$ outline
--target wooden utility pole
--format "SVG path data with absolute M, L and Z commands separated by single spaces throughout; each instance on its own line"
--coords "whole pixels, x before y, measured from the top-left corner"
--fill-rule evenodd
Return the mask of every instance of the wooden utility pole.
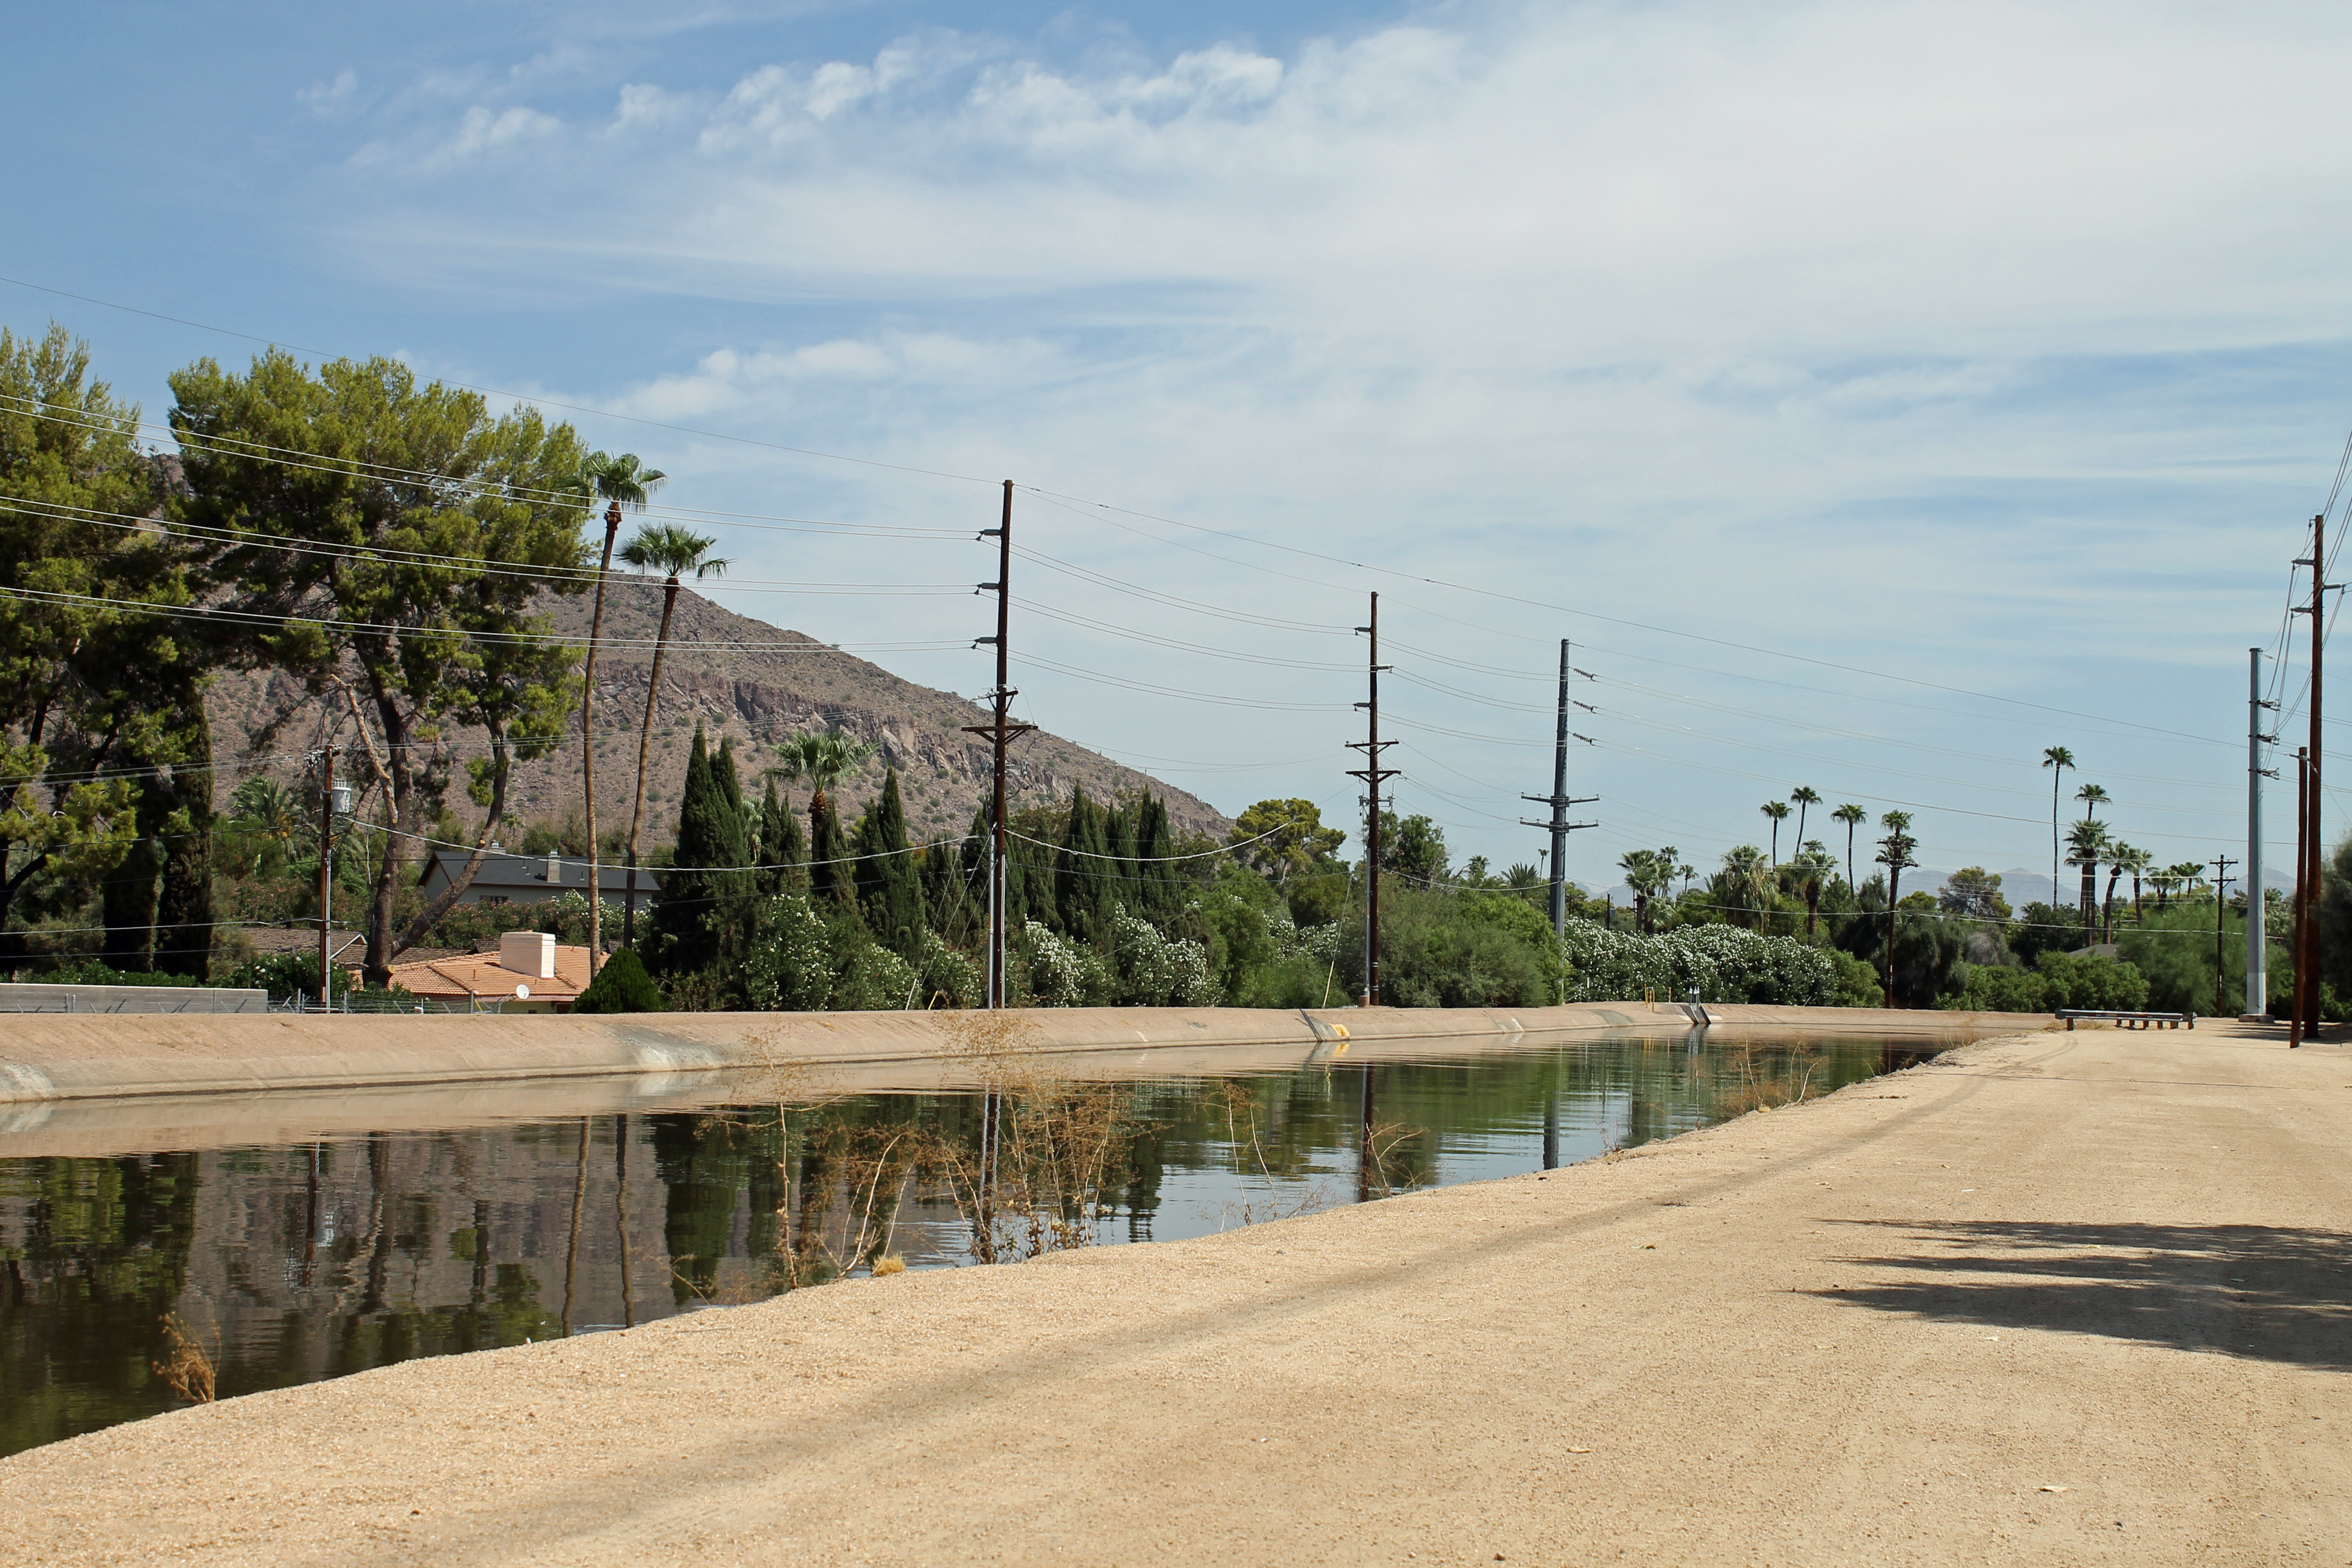
M 334 796 L 334 752 L 331 743 L 321 751 L 320 805 L 319 837 L 319 994 L 322 1012 L 331 1010 L 331 858 Z
M 1350 775 L 1364 780 L 1367 785 L 1367 875 L 1364 965 L 1365 983 L 1360 1005 L 1379 1006 L 1381 826 L 1381 784 L 1398 772 L 1381 767 L 1381 752 L 1394 742 L 1381 742 L 1379 733 L 1378 675 L 1385 668 L 1378 660 L 1378 593 L 1370 595 L 1370 624 L 1355 629 L 1370 637 L 1368 701 L 1354 705 L 1369 713 L 1368 740 L 1348 745 L 1366 752 L 1367 768 L 1349 771 Z
M 2216 869 L 2216 968 L 2215 1016 L 2222 1016 L 2225 1009 L 2225 990 L 2223 979 L 2223 962 L 2225 951 L 2224 927 L 2227 887 L 2232 879 L 2227 875 L 2229 867 L 2239 862 L 2217 854 L 2212 862 Z M 2249 918 L 2255 912 L 2250 899 Z
M 2309 748 L 2301 746 L 2296 751 L 2297 807 L 2296 874 L 2294 893 L 2291 952 L 2294 959 L 2294 979 L 2290 1003 L 2290 1048 L 2300 1047 L 2304 1026 L 2304 983 L 2306 966 L 2303 939 L 2307 918 L 2306 889 L 2307 858 L 2305 837 L 2310 826 L 2309 797 Z
M 1569 726 L 1570 684 L 1572 674 L 1570 640 L 1561 639 L 1559 673 L 1553 791 L 1547 796 L 1522 795 L 1521 799 L 1551 806 L 1549 822 L 1520 821 L 1525 826 L 1548 828 L 1549 835 L 1549 912 L 1556 938 L 1565 933 L 1565 849 L 1569 832 L 1599 826 L 1597 823 L 1570 823 L 1566 817 L 1570 805 L 1594 803 L 1599 797 L 1570 797 L 1567 795 L 1567 748 L 1571 733 Z
M 1007 749 L 1010 740 L 1036 727 L 1010 721 L 1009 704 L 1017 692 L 1009 686 L 1009 598 L 1013 480 L 1003 480 L 1001 522 L 997 529 L 982 531 L 980 539 L 997 538 L 1000 548 L 999 577 L 996 582 L 979 584 L 975 592 L 994 592 L 998 596 L 996 635 L 975 639 L 973 646 L 995 646 L 995 685 L 988 695 L 993 705 L 993 720 L 989 725 L 962 727 L 964 731 L 991 740 L 993 754 L 988 908 L 989 932 L 986 976 L 987 1007 L 1003 1009 L 1006 1005 L 1006 878 L 1005 874 Z
M 2326 592 L 2342 585 L 2326 584 L 2326 513 L 2313 517 L 2313 553 L 2309 560 L 2296 562 L 2311 568 L 2312 583 L 2310 604 L 2298 612 L 2310 616 L 2310 652 L 2309 730 L 2298 874 L 2300 918 L 2297 926 L 2295 992 L 2299 1028 L 2291 1032 L 2291 1044 L 2299 1046 L 2302 1036 L 2315 1034 L 2319 1021 L 2318 1005 L 2316 909 L 2324 866 L 2322 823 L 2322 711 Z

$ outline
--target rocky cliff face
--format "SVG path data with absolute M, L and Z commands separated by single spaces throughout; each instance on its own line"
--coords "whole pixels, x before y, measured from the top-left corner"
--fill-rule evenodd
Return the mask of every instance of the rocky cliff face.
M 747 795 L 756 795 L 780 745 L 794 733 L 838 727 L 868 742 L 875 752 L 839 793 L 852 820 L 880 787 L 886 766 L 898 767 L 910 829 L 919 840 L 961 835 L 989 787 L 990 747 L 961 727 L 986 721 L 988 711 L 973 701 L 901 679 L 875 664 L 725 609 L 687 590 L 679 597 L 651 730 L 646 840 L 651 846 L 670 839 L 693 728 L 700 721 L 712 740 L 732 736 Z M 313 734 L 320 703 L 287 678 L 234 674 L 222 677 L 209 695 L 223 804 L 236 781 L 257 772 L 289 779 L 299 768 L 293 756 Z M 1178 828 L 1223 837 L 1233 823 L 1207 802 L 1042 731 L 1014 742 L 1009 789 L 1016 807 L 1066 798 L 1074 786 L 1104 800 L 1121 791 L 1148 788 L 1163 798 Z M 608 647 L 597 660 L 596 767 L 599 828 L 627 826 L 652 658 L 650 649 Z M 562 748 L 519 768 L 509 795 L 509 841 L 532 819 L 560 820 L 580 809 L 581 753 L 576 721 Z M 659 622 L 661 592 L 658 581 L 616 575 L 607 595 L 606 638 L 652 640 Z M 547 606 L 556 634 L 586 641 L 592 604 L 583 596 L 549 600 Z M 478 731 L 460 731 L 449 738 L 457 757 L 484 755 L 488 739 Z M 462 816 L 471 814 L 459 787 L 450 800 Z M 804 786 L 790 791 L 794 806 L 805 806 Z M 281 711 L 293 716 L 274 731 L 270 723 Z

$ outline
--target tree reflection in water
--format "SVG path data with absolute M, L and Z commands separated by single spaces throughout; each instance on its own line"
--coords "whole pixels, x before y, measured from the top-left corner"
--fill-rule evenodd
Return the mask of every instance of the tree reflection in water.
M 1691 1129 L 1753 1106 L 1820 1094 L 1895 1065 L 1878 1040 L 1745 1047 L 1621 1038 L 1465 1059 L 1331 1065 L 1236 1078 L 1075 1086 L 1009 1070 L 975 1093 L 880 1094 L 697 1112 L 608 1115 L 464 1131 L 399 1131 L 301 1144 L 86 1158 L 0 1158 L 0 1449 L 7 1453 L 173 1407 L 172 1319 L 210 1346 L 219 1397 L 300 1384 L 404 1360 L 632 1325 L 682 1310 L 753 1301 L 902 1258 L 910 1268 L 961 1267 L 1074 1246 L 1177 1238 L 1417 1188 L 1552 1166 Z

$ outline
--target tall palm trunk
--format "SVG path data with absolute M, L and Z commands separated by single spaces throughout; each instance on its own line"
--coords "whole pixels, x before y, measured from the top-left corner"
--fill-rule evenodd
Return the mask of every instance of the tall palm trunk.
M 2090 946 L 2096 939 L 2096 882 L 2098 863 L 2095 858 L 2088 858 L 2083 863 L 2080 899 L 2085 945 Z
M 2063 768 L 2053 768 L 2053 868 L 2051 905 L 2054 910 L 2060 884 L 2061 851 L 2060 815 L 2061 811 L 2060 779 L 2063 774 Z
M 1895 932 L 1896 905 L 1899 899 L 1899 878 L 1901 866 L 1890 862 L 1887 919 L 1885 952 L 1886 996 L 1889 1005 L 1897 1005 L 1894 987 L 1893 941 Z
M 632 822 L 627 848 L 627 883 L 624 942 L 634 948 L 640 838 L 646 790 L 651 728 L 656 713 L 659 681 L 667 641 L 680 585 L 679 578 L 674 574 L 666 581 L 664 611 L 659 625 L 640 741 Z
M 583 662 L 583 733 L 584 814 L 587 837 L 589 921 L 589 966 L 592 978 L 602 965 L 601 879 L 596 811 L 595 761 L 593 712 L 595 691 L 595 666 L 604 610 L 607 581 L 622 512 L 617 501 L 609 504 L 604 517 L 605 535 L 597 581 L 590 641 Z
M 2111 864 L 2103 910 L 2103 940 L 2112 942 L 2114 938 L 2115 896 L 2116 887 L 2126 868 L 2118 864 Z

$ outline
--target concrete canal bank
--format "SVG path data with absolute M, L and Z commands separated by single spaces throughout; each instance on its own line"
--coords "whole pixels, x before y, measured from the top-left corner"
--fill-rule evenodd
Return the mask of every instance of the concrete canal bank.
M 2352 1184 L 2352 1059 L 2334 1042 L 2289 1054 L 2276 1035 L 2224 1026 L 2179 1033 L 2053 1032 L 1990 1040 L 1828 1097 L 1559 1171 L 1450 1188 L 1188 1241 L 1062 1254 L 1036 1264 L 863 1279 L 592 1338 L 419 1362 L 126 1425 L 0 1461 L 0 1558 L 27 1563 L 2340 1563 L 2352 1556 L 2352 1320 L 2343 1305 Z
M 616 1016 L 14 1016 L 0 1041 L 0 1104 L 26 1104 L 102 1097 L 177 1096 L 457 1084 L 621 1075 L 667 1077 L 730 1070 L 825 1068 L 965 1060 L 1005 1048 L 1056 1058 L 1119 1053 L 1126 1075 L 1181 1073 L 1244 1050 L 1328 1055 L 1398 1046 L 1469 1047 L 1543 1034 L 1687 1031 L 1692 1022 L 1675 1005 L 1632 1002 L 1521 1010 L 1335 1009 L 1314 1012 L 1236 1009 L 1045 1009 L 1000 1015 L 924 1012 L 829 1014 L 678 1014 Z M 1753 1029 L 1962 1038 L 2006 1025 L 2039 1026 L 2039 1017 L 1867 1009 L 1710 1006 L 1718 1024 Z

